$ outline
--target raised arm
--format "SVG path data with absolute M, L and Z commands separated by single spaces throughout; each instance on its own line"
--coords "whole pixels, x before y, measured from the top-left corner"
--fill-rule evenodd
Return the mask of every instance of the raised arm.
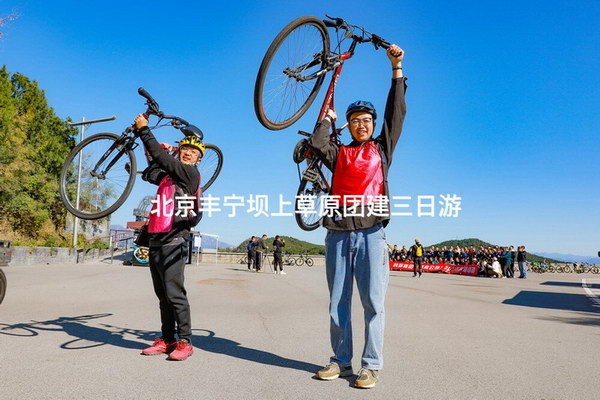
M 391 45 L 387 50 L 386 54 L 391 63 L 392 73 L 392 81 L 386 104 L 382 129 L 380 135 L 377 139 L 382 146 L 385 154 L 388 160 L 388 165 L 391 164 L 393 152 L 401 134 L 403 123 L 406 113 L 405 95 L 406 87 L 406 79 L 403 75 L 402 62 L 404 55 L 404 51 L 396 45 Z

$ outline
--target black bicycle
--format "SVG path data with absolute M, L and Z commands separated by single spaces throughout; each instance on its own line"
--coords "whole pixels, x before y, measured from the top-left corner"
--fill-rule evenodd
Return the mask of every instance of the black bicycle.
M 5 275 L 1 268 L 0 271 L 0 305 L 5 297 L 7 285 L 7 280 Z
M 372 43 L 376 49 L 381 48 L 386 49 L 391 45 L 380 37 L 342 19 L 327 16 L 325 20 L 312 16 L 304 16 L 296 19 L 283 28 L 270 45 L 263 59 L 255 82 L 254 105 L 256 115 L 261 124 L 271 130 L 279 130 L 289 127 L 305 114 L 313 102 L 321 87 L 327 72 L 334 71 L 316 122 L 322 120 L 329 109 L 334 109 L 334 91 L 344 63 L 353 56 L 358 43 Z M 319 228 L 322 217 L 323 197 L 329 194 L 331 189 L 331 172 L 315 157 L 307 139 L 303 139 L 294 147 L 293 160 L 297 163 L 300 182 L 295 203 L 295 217 L 300 228 L 309 231 Z M 339 145 L 341 132 L 347 124 L 337 129 L 332 123 L 331 141 Z M 334 28 L 336 36 L 335 46 L 331 49 L 328 28 Z M 308 164 L 301 174 L 299 165 L 304 160 Z M 310 132 L 298 131 L 301 135 L 310 137 Z
M 99 133 L 86 138 L 74 147 L 64 163 L 60 178 L 59 190 L 61 200 L 69 212 L 81 219 L 90 220 L 102 218 L 116 211 L 125 201 L 133 188 L 138 171 L 134 151 L 139 144 L 133 132 L 133 126 L 128 126 L 120 136 L 110 133 Z M 180 117 L 166 115 L 159 109 L 159 105 L 145 89 L 139 88 L 138 93 L 146 99 L 146 116 L 157 116 L 159 121 L 151 129 L 170 126 L 179 130 L 187 136 L 197 135 L 199 130 Z M 212 144 L 205 144 L 206 150 L 198 166 L 202 179 L 201 188 L 202 194 L 213 184 L 220 172 L 223 162 L 223 154 L 217 146 Z M 162 120 L 168 121 L 161 125 Z

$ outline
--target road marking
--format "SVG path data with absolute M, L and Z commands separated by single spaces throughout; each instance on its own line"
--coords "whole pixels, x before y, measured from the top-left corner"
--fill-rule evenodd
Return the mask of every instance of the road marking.
M 593 293 L 592 289 L 588 284 L 587 280 L 586 279 L 582 279 L 582 286 L 586 294 L 586 295 L 595 305 L 600 306 L 600 297 L 596 294 Z M 592 281 L 596 281 L 600 284 L 600 279 L 595 278 L 597 279 L 592 279 Z M 597 282 L 592 282 L 594 283 L 590 283 L 590 285 L 592 285 Z

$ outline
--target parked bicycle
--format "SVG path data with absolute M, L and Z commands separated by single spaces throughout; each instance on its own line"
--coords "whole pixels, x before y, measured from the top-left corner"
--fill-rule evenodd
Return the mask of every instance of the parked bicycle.
M 282 255 L 282 261 L 283 265 L 290 266 L 296 265 L 296 262 L 295 258 L 291 256 L 288 252 L 284 252 Z
M 330 17 L 324 20 L 311 16 L 303 16 L 289 23 L 275 38 L 269 47 L 264 57 L 257 76 L 254 93 L 254 106 L 257 117 L 263 126 L 272 130 L 281 130 L 294 124 L 310 107 L 319 91 L 327 73 L 333 71 L 330 83 L 318 116 L 317 122 L 323 119 L 329 109 L 334 109 L 334 91 L 344 63 L 353 56 L 356 46 L 361 43 L 372 43 L 376 50 L 380 47 L 386 49 L 391 45 L 380 37 L 342 19 Z M 332 174 L 314 154 L 307 139 L 302 139 L 296 145 L 293 152 L 293 159 L 298 165 L 298 172 L 300 181 L 295 202 L 295 218 L 300 228 L 309 231 L 316 229 L 320 225 L 322 217 L 320 211 L 323 207 L 323 197 L 330 193 Z M 338 128 L 332 123 L 331 141 L 341 145 L 340 134 L 347 124 Z M 327 28 L 335 29 L 336 40 L 332 49 Z M 300 164 L 306 160 L 306 168 L 300 173 Z M 301 135 L 310 137 L 311 133 L 299 131 Z
M 138 145 L 133 126 L 128 126 L 120 136 L 110 133 L 98 133 L 85 139 L 75 146 L 65 161 L 61 174 L 59 187 L 61 200 L 69 212 L 82 219 L 90 220 L 102 218 L 116 211 L 126 200 L 134 186 L 136 175 L 142 173 L 137 171 L 137 164 L 134 152 Z M 151 129 L 170 126 L 179 130 L 187 136 L 195 135 L 202 139 L 200 130 L 180 117 L 166 115 L 159 109 L 159 105 L 145 89 L 139 88 L 138 93 L 146 99 L 146 116 L 157 116 L 159 121 Z M 202 179 L 201 190 L 202 194 L 213 184 L 220 172 L 223 162 L 223 154 L 216 145 L 206 143 L 206 150 L 198 166 Z M 162 120 L 168 121 L 161 125 Z
M 295 264 L 299 266 L 301 266 L 304 264 L 305 264 L 310 267 L 314 266 L 314 262 L 312 258 L 306 254 L 300 254 L 295 260 Z
M 7 285 L 7 281 L 6 276 L 2 269 L 0 269 L 0 305 L 5 297 Z

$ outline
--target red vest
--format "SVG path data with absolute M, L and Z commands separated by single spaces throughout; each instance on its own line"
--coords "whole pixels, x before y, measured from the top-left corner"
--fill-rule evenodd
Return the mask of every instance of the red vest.
M 363 204 L 370 204 L 374 202 L 373 197 L 384 194 L 384 182 L 381 155 L 376 145 L 372 140 L 360 146 L 352 147 L 342 145 L 339 150 L 334 172 L 332 186 L 332 195 L 341 196 L 341 200 L 343 204 L 351 204 L 354 202 L 348 199 L 344 200 L 344 196 L 364 196 Z
M 175 215 L 175 195 L 176 187 L 172 179 L 168 176 L 165 176 L 160 183 L 157 192 L 157 196 L 150 214 L 148 226 L 148 232 L 152 233 L 163 232 L 169 232 L 172 227 Z

